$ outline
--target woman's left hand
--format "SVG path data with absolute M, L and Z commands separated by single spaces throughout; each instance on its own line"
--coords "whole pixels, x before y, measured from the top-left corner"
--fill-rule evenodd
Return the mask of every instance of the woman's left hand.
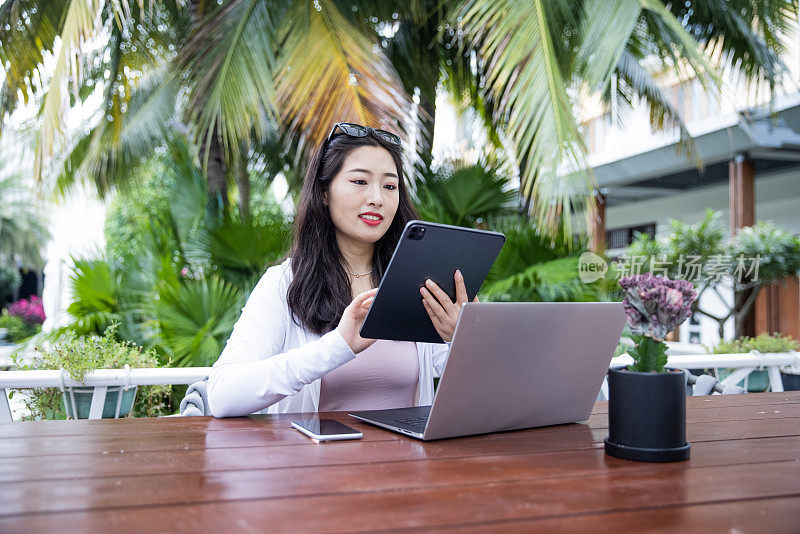
M 430 317 L 437 332 L 447 343 L 452 340 L 453 335 L 462 305 L 467 302 L 468 298 L 462 274 L 457 270 L 454 275 L 456 294 L 456 302 L 452 302 L 447 294 L 435 283 L 431 280 L 426 280 L 426 285 L 420 289 L 423 299 L 423 304 Z M 477 295 L 473 302 L 478 302 Z

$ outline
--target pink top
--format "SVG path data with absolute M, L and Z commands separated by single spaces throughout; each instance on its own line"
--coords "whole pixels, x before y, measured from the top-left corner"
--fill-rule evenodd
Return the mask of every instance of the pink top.
M 329 372 L 322 378 L 321 383 L 319 411 L 343 411 L 400 408 L 413 406 L 419 379 L 419 360 L 415 343 L 383 340 L 377 340 L 354 359 Z

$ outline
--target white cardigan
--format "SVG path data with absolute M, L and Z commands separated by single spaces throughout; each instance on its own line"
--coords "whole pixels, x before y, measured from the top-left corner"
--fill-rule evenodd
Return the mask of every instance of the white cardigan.
M 321 379 L 324 375 L 356 357 L 336 329 L 322 336 L 315 335 L 293 321 L 287 303 L 287 292 L 293 276 L 288 259 L 281 264 L 268 269 L 250 295 L 220 357 L 213 366 L 208 383 L 208 402 L 211 413 L 217 417 L 243 416 L 254 412 L 268 413 L 318 412 Z M 449 350 L 448 345 L 442 344 L 416 343 L 420 372 L 415 405 L 430 405 L 433 400 L 433 370 L 441 375 Z

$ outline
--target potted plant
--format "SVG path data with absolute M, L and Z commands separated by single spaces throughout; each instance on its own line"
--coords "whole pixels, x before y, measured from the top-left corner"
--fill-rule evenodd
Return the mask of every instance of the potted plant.
M 111 325 L 102 336 L 93 335 L 86 337 L 81 337 L 70 331 L 65 331 L 46 348 L 41 346 L 36 347 L 34 356 L 29 364 L 22 365 L 17 356 L 13 357 L 18 368 L 29 370 L 60 369 L 66 371 L 73 380 L 82 381 L 86 373 L 96 369 L 123 369 L 125 365 L 135 368 L 148 368 L 157 367 L 159 363 L 156 353 L 129 342 L 116 340 L 117 325 Z M 93 392 L 93 388 L 74 387 L 63 392 L 56 388 L 29 389 L 29 397 L 24 401 L 31 414 L 25 419 L 88 419 Z M 158 416 L 170 413 L 170 400 L 171 386 L 146 386 L 125 389 L 121 386 L 108 387 L 102 418 L 113 418 L 120 403 L 119 416 L 129 415 L 136 417 Z M 139 388 L 139 401 L 134 403 Z
M 665 338 L 667 334 L 686 320 L 690 314 L 690 306 L 697 296 L 689 281 L 677 281 L 647 273 L 621 278 L 620 285 L 626 293 L 623 304 L 635 346 L 628 352 L 635 362 L 626 368 L 611 368 L 608 373 L 609 399 L 609 435 L 605 442 L 605 452 L 616 457 L 633 460 L 659 462 L 687 460 L 690 454 L 690 444 L 686 441 L 685 422 L 686 403 L 685 378 L 683 371 L 665 368 L 667 361 Z

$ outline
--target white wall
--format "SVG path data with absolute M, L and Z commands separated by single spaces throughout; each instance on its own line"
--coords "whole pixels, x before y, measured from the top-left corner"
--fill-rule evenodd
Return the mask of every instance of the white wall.
M 696 223 L 703 219 L 705 209 L 710 208 L 723 213 L 723 226 L 729 230 L 729 188 L 726 182 L 721 184 L 704 188 L 698 188 L 666 197 L 606 208 L 606 227 L 609 229 L 653 222 L 657 223 L 657 235 L 666 235 L 669 231 L 668 219 L 676 219 L 689 223 Z M 800 233 L 800 170 L 755 178 L 755 212 L 756 220 L 769 220 L 781 227 L 794 233 Z
M 46 331 L 70 323 L 66 310 L 72 301 L 70 280 L 74 266 L 72 258 L 98 257 L 105 247 L 104 226 L 106 206 L 89 187 L 77 187 L 62 200 L 52 201 L 49 206 L 49 229 L 52 237 L 45 250 L 45 260 L 43 297 L 46 319 L 42 329 Z

